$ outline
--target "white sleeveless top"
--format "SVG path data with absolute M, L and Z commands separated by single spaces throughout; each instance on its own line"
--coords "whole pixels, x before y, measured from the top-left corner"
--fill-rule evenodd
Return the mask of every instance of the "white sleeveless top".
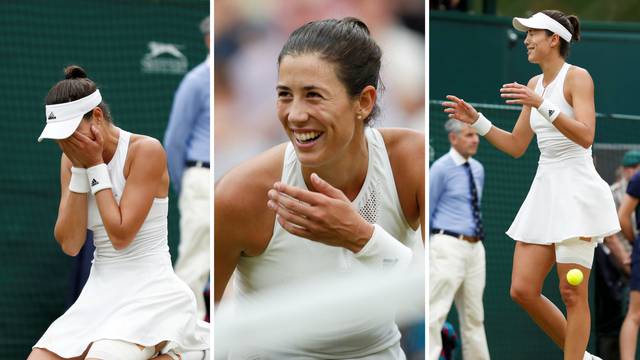
M 88 202 L 88 229 L 94 232 L 94 244 L 96 249 L 94 255 L 94 262 L 100 263 L 127 260 L 144 256 L 163 254 L 169 255 L 167 222 L 168 208 L 168 197 L 162 198 L 155 198 L 147 216 L 134 241 L 124 249 L 116 250 L 109 239 L 100 216 L 95 197 L 92 193 L 89 193 Z M 123 194 L 126 181 L 123 172 L 128 150 L 131 134 L 119 128 L 119 140 L 114 156 L 107 165 L 112 186 L 112 191 L 118 205 Z
M 543 163 L 564 160 L 571 158 L 591 156 L 591 147 L 586 149 L 569 139 L 564 135 L 551 123 L 547 120 L 536 110 L 532 109 L 530 117 L 530 123 L 531 127 L 537 136 L 537 143 L 540 150 L 540 154 L 539 163 Z M 565 79 L 568 71 L 572 66 L 565 62 L 561 69 L 554 79 L 545 88 L 543 85 L 543 75 L 541 74 L 538 78 L 535 89 L 536 94 L 541 95 L 544 99 L 548 99 L 558 106 L 560 111 L 571 118 L 575 117 L 574 111 L 570 104 L 567 103 L 563 92 Z
M 93 195 L 89 192 L 88 203 L 88 228 L 94 232 L 95 253 L 93 263 L 88 280 L 76 302 L 61 316 L 53 322 L 34 347 L 47 349 L 64 358 L 79 357 L 92 342 L 101 339 L 115 339 L 148 346 L 169 340 L 166 350 L 175 349 L 178 353 L 209 348 L 209 324 L 197 319 L 195 295 L 174 273 L 167 243 L 167 226 L 168 198 L 155 199 L 143 224 L 133 241 L 125 249 L 115 250 L 105 230 Z M 115 154 L 107 166 L 115 199 L 119 203 L 125 187 L 123 171 L 131 134 L 119 128 L 119 139 Z
M 252 294 L 301 282 L 307 282 L 315 276 L 332 272 L 348 272 L 355 262 L 351 252 L 343 248 L 330 246 L 292 235 L 282 228 L 276 220 L 274 225 L 273 234 L 266 249 L 261 255 L 253 257 L 242 256 L 238 262 L 235 278 L 235 292 L 237 300 L 251 302 Z M 405 219 L 399 200 L 391 166 L 382 135 L 376 129 L 366 128 L 365 134 L 368 145 L 369 162 L 366 177 L 360 192 L 352 203 L 364 219 L 371 223 L 379 224 L 390 234 L 412 249 L 420 237 L 418 232 L 413 230 Z M 400 334 L 392 319 L 387 318 L 384 323 L 373 323 L 376 319 L 363 319 L 364 325 L 360 323 L 351 328 L 347 325 L 338 331 L 334 329 L 327 329 L 322 335 L 322 340 L 314 344 L 305 344 L 303 348 L 283 349 L 280 358 L 286 358 L 289 349 L 298 356 L 307 356 L 313 358 L 348 358 L 363 357 L 390 347 L 399 342 Z M 293 145 L 288 143 L 285 153 L 283 171 L 281 181 L 292 186 L 307 189 Z
M 591 147 L 586 149 L 566 137 L 552 124 L 540 115 L 537 110 L 532 109 L 530 117 L 531 127 L 536 134 L 540 155 L 537 171 L 528 194 L 506 234 L 515 240 L 535 244 L 552 244 L 578 237 L 589 237 L 596 242 L 602 242 L 604 237 L 618 232 L 620 228 L 612 195 L 608 185 L 599 175 L 595 168 L 591 154 Z M 545 89 L 542 85 L 542 74 L 538 79 L 534 92 L 550 100 L 559 107 L 561 112 L 571 118 L 576 118 L 573 109 L 565 99 L 563 91 L 566 75 L 571 66 L 565 63 L 555 78 Z

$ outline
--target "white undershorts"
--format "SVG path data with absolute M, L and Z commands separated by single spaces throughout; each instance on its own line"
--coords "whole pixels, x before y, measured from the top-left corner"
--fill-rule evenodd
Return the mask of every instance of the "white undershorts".
M 598 244 L 592 239 L 586 240 L 582 240 L 576 237 L 577 238 L 571 238 L 555 244 L 556 263 L 574 263 L 585 267 L 591 269 L 593 261 L 595 248 Z
M 147 360 L 153 357 L 156 352 L 154 346 L 148 346 L 141 349 L 139 346 L 133 343 L 120 340 L 104 339 L 93 342 L 86 357 L 88 359 L 113 360 L 120 360 L 124 359 L 131 360 Z

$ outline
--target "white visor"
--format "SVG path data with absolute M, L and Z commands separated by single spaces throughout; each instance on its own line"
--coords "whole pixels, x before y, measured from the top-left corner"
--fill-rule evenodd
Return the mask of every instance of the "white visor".
M 83 98 L 70 102 L 51 105 L 46 105 L 45 110 L 46 125 L 38 139 L 38 143 L 45 139 L 64 139 L 70 137 L 78 127 L 84 115 L 100 104 L 102 100 L 99 90 Z
M 561 24 L 544 13 L 539 12 L 528 18 L 522 18 L 514 17 L 512 23 L 514 28 L 525 33 L 530 29 L 542 29 L 552 31 L 568 42 L 570 42 L 572 37 L 571 33 Z

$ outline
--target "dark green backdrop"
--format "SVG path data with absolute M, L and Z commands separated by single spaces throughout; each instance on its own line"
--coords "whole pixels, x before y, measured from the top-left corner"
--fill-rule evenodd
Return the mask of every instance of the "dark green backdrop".
M 477 159 L 485 165 L 486 177 L 482 205 L 486 230 L 487 283 L 484 299 L 487 336 L 492 359 L 558 359 L 562 356 L 559 350 L 509 297 L 509 290 L 514 242 L 504 234 L 525 197 L 535 173 L 539 151 L 533 142 L 524 156 L 517 161 L 498 151 L 482 139 Z M 430 97 L 434 100 L 443 100 L 446 94 L 455 94 L 472 103 L 504 104 L 497 92 L 503 83 L 515 81 L 526 83 L 530 77 L 541 72 L 538 66 L 527 63 L 522 33 L 516 34 L 517 40 L 509 41 L 511 18 L 484 17 L 453 13 L 431 12 L 430 17 L 430 79 Z M 584 39 L 572 47 L 569 62 L 587 68 L 594 79 L 596 91 L 596 110 L 602 114 L 598 115 L 594 154 L 599 154 L 599 146 L 614 144 L 623 148 L 640 142 L 640 123 L 637 118 L 625 119 L 611 113 L 638 114 L 634 89 L 640 78 L 635 66 L 640 56 L 640 25 L 585 23 L 584 28 Z M 443 126 L 446 117 L 437 101 L 431 101 L 429 115 L 429 139 L 432 161 L 448 151 L 449 145 Z M 490 106 L 478 107 L 496 126 L 511 130 L 520 111 Z M 596 157 L 597 166 L 603 177 L 610 178 L 610 171 L 619 163 L 621 151 L 614 154 Z M 559 296 L 557 274 L 552 270 L 542 291 L 564 310 Z M 593 325 L 590 349 L 594 349 L 595 337 Z M 591 285 L 592 312 L 593 316 L 593 281 Z
M 478 102 L 504 104 L 498 94 L 502 84 L 515 81 L 526 84 L 531 77 L 539 73 L 539 66 L 528 63 L 523 43 L 524 34 L 511 29 L 511 18 L 479 16 L 450 12 L 430 12 L 429 36 L 429 81 L 430 99 L 440 99 L 449 93 L 455 92 L 464 98 Z M 605 23 L 583 22 L 582 27 L 584 32 L 582 41 L 572 44 L 568 62 L 588 69 L 595 83 L 596 111 L 603 113 L 637 114 L 634 88 L 640 79 L 640 72 L 636 70 L 640 52 L 640 24 L 626 23 Z
M 44 97 L 51 86 L 63 77 L 62 69 L 69 64 L 80 64 L 99 85 L 104 100 L 109 102 L 116 125 L 130 131 L 149 135 L 162 140 L 175 90 L 185 72 L 205 60 L 207 51 L 198 28 L 199 23 L 209 12 L 209 0 L 155 1 L 98 1 L 62 0 L 56 1 L 16 0 L 2 2 L 0 8 L 0 165 L 0 320 L 0 359 L 24 359 L 35 342 L 51 322 L 65 311 L 66 297 L 70 287 L 70 272 L 73 259 L 63 254 L 53 237 L 53 231 L 60 192 L 59 177 L 60 152 L 54 142 L 48 141 L 38 144 L 36 140 L 44 124 Z M 178 216 L 176 196 L 172 192 L 169 219 L 169 240 L 174 260 L 178 238 Z M 148 58 L 146 69 L 141 62 L 150 52 L 148 42 L 174 44 L 184 57 L 164 53 Z

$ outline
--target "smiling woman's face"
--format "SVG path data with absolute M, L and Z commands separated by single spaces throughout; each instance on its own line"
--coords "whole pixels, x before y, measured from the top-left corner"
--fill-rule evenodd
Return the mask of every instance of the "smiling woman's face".
M 529 29 L 525 38 L 524 43 L 527 49 L 527 58 L 530 63 L 539 63 L 553 51 L 553 46 L 559 47 L 559 38 L 556 34 L 549 36 L 545 30 L 539 29 Z
M 345 153 L 354 137 L 362 135 L 363 121 L 355 119 L 358 106 L 357 100 L 349 96 L 345 87 L 338 78 L 333 64 L 322 59 L 316 54 L 303 54 L 299 55 L 287 55 L 280 61 L 277 89 L 277 115 L 287 134 L 294 146 L 300 162 L 307 167 L 316 167 L 325 165 Z

